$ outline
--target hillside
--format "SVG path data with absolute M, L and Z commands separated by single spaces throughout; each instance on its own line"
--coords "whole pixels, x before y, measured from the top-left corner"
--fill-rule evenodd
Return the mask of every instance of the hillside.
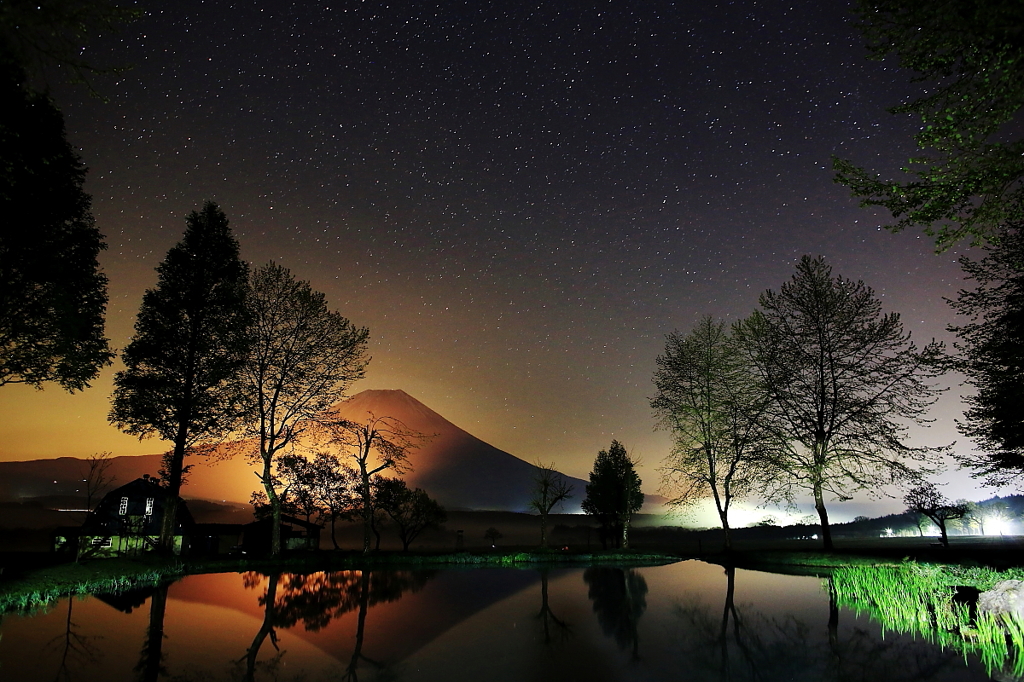
M 534 466 L 471 435 L 402 390 L 367 390 L 338 405 L 342 416 L 354 420 L 364 419 L 368 413 L 393 417 L 426 437 L 420 447 L 410 453 L 411 471 L 404 476 L 411 486 L 423 488 L 449 509 L 468 509 L 522 511 L 526 509 L 535 471 Z M 66 457 L 56 459 L 19 462 L 0 462 L 0 503 L 40 497 L 85 495 L 81 483 L 88 468 L 83 460 Z M 184 497 L 245 504 L 258 484 L 254 467 L 241 456 L 223 461 L 189 460 L 194 468 L 182 493 Z M 115 485 L 126 483 L 146 473 L 155 475 L 160 467 L 160 455 L 114 457 L 108 473 L 116 477 Z M 576 512 L 585 493 L 585 481 L 569 477 L 575 496 L 564 512 Z

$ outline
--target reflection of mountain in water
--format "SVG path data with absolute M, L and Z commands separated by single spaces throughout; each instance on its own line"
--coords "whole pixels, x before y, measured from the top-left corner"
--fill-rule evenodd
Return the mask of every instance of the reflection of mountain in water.
M 477 613 L 538 582 L 537 572 L 508 569 L 490 569 L 473 571 L 446 570 L 439 573 L 420 571 L 372 571 L 370 585 L 373 596 L 364 627 L 364 651 L 377 660 L 390 661 L 403 659 Z M 329 655 L 343 661 L 352 649 L 357 628 L 361 573 L 357 570 L 326 573 L 281 575 L 274 601 L 281 607 L 281 616 L 273 620 L 274 627 L 307 641 Z M 259 621 L 264 621 L 268 578 L 259 574 L 245 574 L 246 589 L 242 588 L 238 574 L 194 575 L 173 585 L 170 594 L 172 600 L 226 607 L 243 613 Z

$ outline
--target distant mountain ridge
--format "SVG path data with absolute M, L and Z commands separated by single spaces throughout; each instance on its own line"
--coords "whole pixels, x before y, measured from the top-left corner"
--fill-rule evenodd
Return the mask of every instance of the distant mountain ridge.
M 398 419 L 410 429 L 424 434 L 428 439 L 410 453 L 411 471 L 403 476 L 410 486 L 422 488 L 448 508 L 511 511 L 527 511 L 536 467 L 471 435 L 402 390 L 366 390 L 337 405 L 341 415 L 351 420 L 364 420 L 368 413 Z M 84 494 L 82 482 L 87 470 L 85 460 L 63 457 L 55 459 L 0 463 L 0 501 L 15 501 L 31 497 Z M 254 468 L 242 456 L 210 464 L 196 457 L 187 461 L 195 466 L 182 493 L 187 498 L 246 503 L 258 484 Z M 147 473 L 155 476 L 160 467 L 161 455 L 113 457 L 109 473 L 116 477 L 116 485 L 125 483 Z M 560 512 L 576 513 L 585 494 L 586 481 L 566 476 L 573 488 L 573 498 Z

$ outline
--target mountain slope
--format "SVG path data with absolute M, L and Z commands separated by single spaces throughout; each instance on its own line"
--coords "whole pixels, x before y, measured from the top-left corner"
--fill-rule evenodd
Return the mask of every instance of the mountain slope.
M 403 476 L 412 487 L 422 487 L 449 509 L 471 509 L 525 511 L 533 484 L 534 466 L 471 435 L 402 390 L 367 390 L 338 405 L 341 416 L 356 421 L 365 419 L 368 413 L 396 418 L 409 428 L 428 436 L 420 447 L 410 452 L 411 471 Z M 13 501 L 34 497 L 85 494 L 81 483 L 88 469 L 83 460 L 66 457 L 56 459 L 19 462 L 0 462 L 0 501 Z M 254 467 L 241 456 L 224 461 L 210 462 L 197 458 L 187 459 L 194 467 L 182 492 L 184 497 L 246 503 L 258 484 Z M 116 477 L 115 487 L 135 479 L 145 473 L 155 475 L 160 467 L 160 455 L 114 457 L 108 473 Z M 567 477 L 574 488 L 572 500 L 558 511 L 577 512 L 585 493 L 585 481 Z
M 410 429 L 425 435 L 428 439 L 409 454 L 413 469 L 402 477 L 412 486 L 425 489 L 448 508 L 526 511 L 536 467 L 479 439 L 460 428 L 402 390 L 366 390 L 337 406 L 341 416 L 356 421 L 364 420 L 368 415 L 396 417 Z M 585 492 L 585 482 L 579 479 L 566 477 L 574 489 L 573 499 L 566 505 L 565 512 L 577 512 Z

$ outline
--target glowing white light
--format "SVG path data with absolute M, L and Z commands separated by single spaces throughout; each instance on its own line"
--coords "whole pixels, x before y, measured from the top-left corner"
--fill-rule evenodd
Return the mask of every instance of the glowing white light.
M 995 514 L 990 516 L 986 517 L 984 525 L 985 531 L 985 535 L 1003 535 L 1009 532 L 1010 521 L 1000 514 Z

